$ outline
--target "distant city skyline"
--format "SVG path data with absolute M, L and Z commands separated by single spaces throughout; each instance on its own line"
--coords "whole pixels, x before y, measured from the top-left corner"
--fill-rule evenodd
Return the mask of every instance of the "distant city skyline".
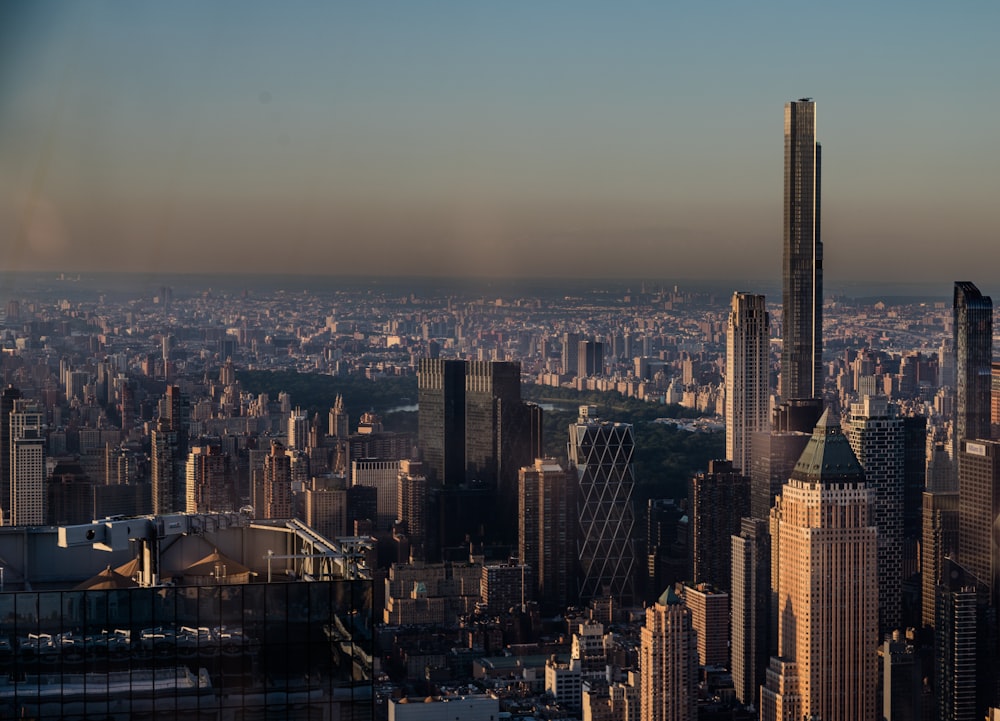
M 1000 260 L 993 200 L 1000 176 L 993 124 L 998 100 L 986 91 L 1000 68 L 993 37 L 1000 7 L 978 2 L 952 7 L 850 3 L 791 12 L 775 3 L 727 6 L 571 3 L 494 5 L 444 2 L 426 4 L 106 3 L 74 4 L 13 0 L 0 8 L 0 243 L 6 271 L 264 272 L 358 275 L 738 278 L 767 281 L 780 277 L 782 171 L 778 122 L 784 102 L 807 95 L 819 101 L 818 125 L 831 160 L 824 169 L 825 276 L 829 281 L 967 279 Z

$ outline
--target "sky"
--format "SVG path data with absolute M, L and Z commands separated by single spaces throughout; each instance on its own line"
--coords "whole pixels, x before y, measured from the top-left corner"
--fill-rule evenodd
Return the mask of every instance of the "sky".
M 823 146 L 823 233 L 826 280 L 978 281 L 1000 265 L 1000 144 L 997 140 L 1000 2 L 739 2 L 437 1 L 87 0 L 5 0 L 0 5 L 0 254 L 5 271 L 266 272 L 343 275 L 392 275 L 779 279 L 780 275 L 784 103 L 802 97 L 816 98 L 818 138 Z

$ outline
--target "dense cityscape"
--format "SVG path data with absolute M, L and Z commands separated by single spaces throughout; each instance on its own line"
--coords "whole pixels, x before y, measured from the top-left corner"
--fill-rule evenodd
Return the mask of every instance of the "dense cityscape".
M 823 285 L 820 227 L 820 153 L 811 98 L 785 105 L 784 257 L 781 288 L 743 289 L 678 281 L 497 281 L 185 276 L 149 282 L 110 274 L 12 274 L 5 280 L 0 435 L 0 715 L 12 718 L 259 718 L 651 721 L 682 719 L 974 719 L 997 713 L 997 549 L 993 538 L 1000 486 L 1000 366 L 992 361 L 993 305 L 970 281 L 904 292 L 880 285 L 867 292 Z

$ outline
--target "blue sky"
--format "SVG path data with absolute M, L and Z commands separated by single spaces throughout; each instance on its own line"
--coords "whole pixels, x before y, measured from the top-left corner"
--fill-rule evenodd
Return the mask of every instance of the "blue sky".
M 827 278 L 833 279 L 972 280 L 1000 259 L 995 204 L 1000 182 L 1000 146 L 995 139 L 1000 52 L 995 47 L 1000 8 L 996 3 L 548 2 L 193 2 L 10 0 L 0 11 L 0 246 L 10 268 L 68 270 L 282 271 L 304 273 L 667 277 L 775 279 L 780 273 L 783 103 L 807 95 L 818 101 L 818 135 L 824 146 L 823 212 Z

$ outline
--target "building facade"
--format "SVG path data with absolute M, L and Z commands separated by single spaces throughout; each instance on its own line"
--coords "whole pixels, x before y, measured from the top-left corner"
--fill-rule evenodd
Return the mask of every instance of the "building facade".
M 761 693 L 761 721 L 808 718 L 868 721 L 876 718 L 877 650 L 878 641 L 877 532 L 869 517 L 871 500 L 861 468 L 840 428 L 825 412 L 771 513 L 772 557 L 772 592 L 777 618 L 777 657 L 773 657 Z
M 865 481 L 873 500 L 871 520 L 878 530 L 878 560 L 879 628 L 880 637 L 900 627 L 901 621 L 901 590 L 903 555 L 904 484 L 905 441 L 904 424 L 896 406 L 884 397 L 863 396 L 862 402 L 851 404 L 850 423 L 847 434 L 852 449 L 864 471 Z
M 696 689 L 697 681 L 697 651 L 695 633 L 691 624 L 691 614 L 671 586 L 660 597 L 657 602 L 646 609 L 645 623 L 640 632 L 640 657 L 641 721 L 694 721 L 698 718 Z
M 816 104 L 809 98 L 786 103 L 784 120 L 783 299 L 781 371 L 780 395 L 782 400 L 822 397 L 822 346 L 823 252 L 821 238 L 821 146 L 816 140 Z
M 746 475 L 750 476 L 752 438 L 755 433 L 769 430 L 769 320 L 764 296 L 738 292 L 733 294 L 728 322 L 725 389 L 726 417 L 726 457 Z
M 963 440 L 990 439 L 991 399 L 992 329 L 992 299 L 988 296 L 984 296 L 973 283 L 966 281 L 957 281 L 954 288 L 953 321 L 956 385 L 955 422 L 953 428 L 953 458 L 957 458 Z
M 570 425 L 568 454 L 571 464 L 576 469 L 579 526 L 578 547 L 579 572 L 578 595 L 583 602 L 604 595 L 604 588 L 619 602 L 630 603 L 634 598 L 634 551 L 631 538 L 634 524 L 632 498 L 635 482 L 632 461 L 635 446 L 633 430 L 631 424 L 613 423 L 598 420 L 594 406 L 583 406 L 577 423 Z

